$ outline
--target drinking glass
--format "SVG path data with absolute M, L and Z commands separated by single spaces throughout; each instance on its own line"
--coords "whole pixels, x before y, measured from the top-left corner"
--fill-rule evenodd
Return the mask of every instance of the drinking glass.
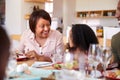
M 78 65 L 79 67 L 79 72 L 81 72 L 83 77 L 87 76 L 88 74 L 88 69 L 87 56 L 84 52 L 83 52 L 79 53 Z
M 63 55 L 61 54 L 63 54 L 61 49 L 58 49 L 57 51 L 55 50 L 53 55 L 52 53 L 52 61 L 54 64 L 59 62 L 63 62 Z
M 112 58 L 111 48 L 109 47 L 104 47 L 103 50 L 103 56 L 102 60 L 103 58 L 102 62 L 103 60 L 102 64 L 103 62 L 104 74 L 106 71 L 106 67 L 107 69 L 109 62 L 110 64 L 110 61 Z
M 66 51 L 63 57 L 63 69 L 72 69 L 73 67 L 73 54 L 67 51 Z
M 90 44 L 89 50 L 88 53 L 88 61 L 89 65 L 94 69 L 91 71 L 91 76 L 95 78 L 102 76 L 101 75 L 100 71 L 97 70 L 97 66 L 101 61 L 102 58 L 101 53 L 102 55 L 100 47 L 98 44 Z

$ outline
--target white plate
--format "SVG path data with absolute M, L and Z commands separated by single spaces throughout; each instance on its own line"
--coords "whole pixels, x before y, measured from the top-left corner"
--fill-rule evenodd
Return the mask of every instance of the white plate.
M 53 65 L 53 63 L 51 62 L 34 62 L 32 65 L 32 67 L 37 67 L 37 68 L 49 66 Z
M 17 58 L 26 58 L 26 56 L 22 55 L 24 56 L 20 56 Z

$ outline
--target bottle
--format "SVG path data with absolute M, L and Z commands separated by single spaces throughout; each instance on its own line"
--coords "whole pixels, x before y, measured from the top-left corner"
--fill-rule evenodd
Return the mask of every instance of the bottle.
M 39 10 L 39 6 L 37 4 L 36 9 L 37 10 Z
M 33 7 L 33 12 L 37 10 L 35 4 Z

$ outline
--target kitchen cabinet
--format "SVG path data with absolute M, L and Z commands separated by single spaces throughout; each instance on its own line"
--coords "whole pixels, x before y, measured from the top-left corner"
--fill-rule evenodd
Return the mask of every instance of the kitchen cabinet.
M 91 11 L 78 11 L 76 14 L 77 18 L 114 18 L 115 16 L 115 14 L 116 10 L 95 10 Z
M 43 3 L 47 1 L 45 0 L 25 0 L 25 2 L 38 2 L 36 3 L 40 2 L 38 3 Z

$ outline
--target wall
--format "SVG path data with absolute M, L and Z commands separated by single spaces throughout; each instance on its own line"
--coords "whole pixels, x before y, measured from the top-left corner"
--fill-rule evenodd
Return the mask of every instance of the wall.
M 53 0 L 53 17 L 63 18 L 63 0 Z
M 105 10 L 112 9 L 116 9 L 116 8 L 118 1 L 119 0 L 76 0 L 76 11 L 83 11 L 96 10 Z
M 17 34 L 20 34 L 21 32 L 21 25 L 22 27 L 21 20 L 22 19 L 21 12 L 21 0 L 6 0 L 6 12 L 5 17 L 6 23 L 5 21 L 6 27 L 6 28 L 9 34 L 15 34 L 13 33 Z
M 100 24 L 103 26 L 111 27 L 114 26 L 119 26 L 117 19 L 118 18 L 103 18 L 101 19 L 100 20 Z
M 75 10 L 75 4 L 76 0 L 70 0 L 70 1 L 68 0 L 64 0 L 63 3 L 63 20 L 64 28 L 64 32 L 63 30 L 64 35 L 66 35 L 66 31 L 67 27 L 72 25 L 72 24 L 76 22 L 75 19 L 75 13 L 76 15 Z
M 55 28 L 59 27 L 63 28 L 63 25 L 61 21 L 63 18 L 63 0 L 53 0 L 53 15 L 52 20 L 51 29 L 57 29 Z
M 6 28 L 10 35 L 13 34 L 21 34 L 26 28 L 26 20 L 24 18 L 25 14 L 33 12 L 32 11 L 33 5 L 39 5 L 40 7 L 40 8 L 44 9 L 44 3 L 32 3 L 24 2 L 24 0 L 6 0 L 6 11 L 5 18 L 6 22 L 5 25 L 6 23 Z
M 118 23 L 117 18 L 90 18 L 92 19 L 88 18 L 90 19 L 78 19 L 79 22 L 78 23 L 88 24 L 88 25 L 92 26 L 96 26 L 101 25 L 105 27 L 108 27 L 119 26 Z

